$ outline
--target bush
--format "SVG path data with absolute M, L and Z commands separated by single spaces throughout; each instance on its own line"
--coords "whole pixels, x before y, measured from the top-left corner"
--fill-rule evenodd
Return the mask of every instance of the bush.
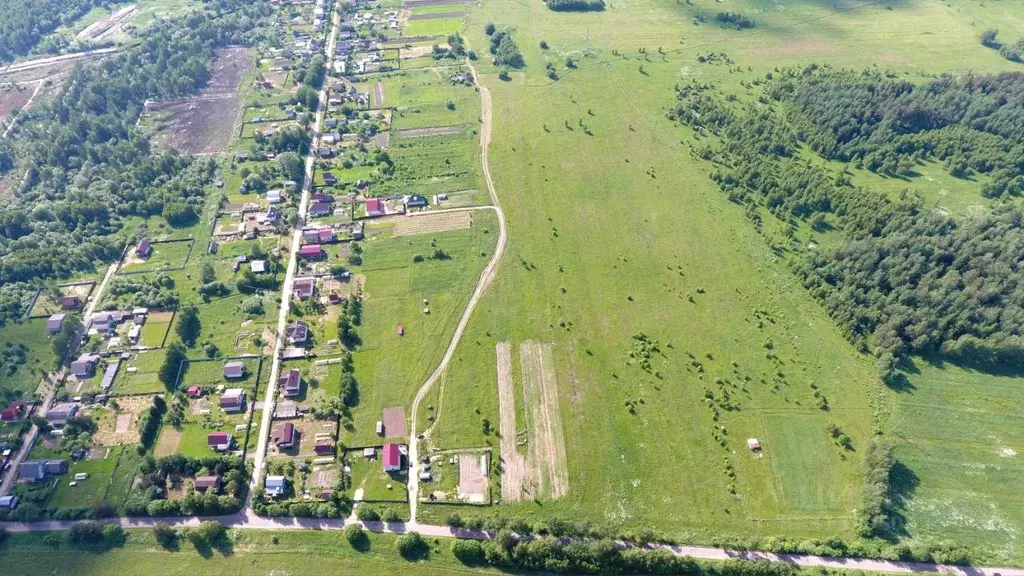
M 380 521 L 381 517 L 375 508 L 365 504 L 361 504 L 356 509 L 356 515 L 359 520 L 364 522 L 373 521 Z
M 381 516 L 382 520 L 387 523 L 394 523 L 401 522 L 402 520 L 398 512 L 390 508 L 386 508 Z
M 353 524 L 345 528 L 345 536 L 350 545 L 355 549 L 363 552 L 369 548 L 369 538 L 361 526 Z
M 496 29 L 494 24 L 492 23 L 488 23 L 485 27 L 485 31 L 486 35 L 490 36 L 494 34 L 495 30 Z
M 103 536 L 105 543 L 108 547 L 119 547 L 124 545 L 127 537 L 124 529 L 118 524 L 106 524 L 103 529 Z
M 547 0 L 547 5 L 550 10 L 557 11 L 603 11 L 605 8 L 605 2 L 602 0 Z
M 465 564 L 476 564 L 481 563 L 484 559 L 484 552 L 483 548 L 479 542 L 475 540 L 468 540 L 456 539 L 452 544 L 451 549 L 454 556 L 461 562 Z
M 407 560 L 417 560 L 425 557 L 429 552 L 429 547 L 425 540 L 416 532 L 411 532 L 401 536 L 396 539 L 396 548 L 400 555 Z
M 72 526 L 68 534 L 68 540 L 70 544 L 77 546 L 94 546 L 104 542 L 104 530 L 102 525 L 97 522 L 88 521 L 78 523 Z

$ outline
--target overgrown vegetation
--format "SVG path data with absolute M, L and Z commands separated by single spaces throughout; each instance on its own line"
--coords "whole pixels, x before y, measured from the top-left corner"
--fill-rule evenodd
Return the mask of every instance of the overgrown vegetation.
M 678 102 L 670 116 L 699 130 L 707 130 L 724 138 L 720 147 L 705 146 L 695 152 L 722 165 L 712 176 L 732 200 L 748 205 L 748 216 L 760 226 L 755 206 L 760 204 L 784 220 L 803 217 L 818 227 L 830 218 L 843 231 L 844 245 L 829 252 L 794 249 L 802 255 L 792 261 L 798 275 L 855 342 L 872 343 L 896 357 L 906 353 L 938 353 L 972 365 L 1024 368 L 1024 316 L 1018 313 L 1024 303 L 1024 288 L 1015 280 L 1024 255 L 1021 245 L 1024 211 L 1012 204 L 998 204 L 989 216 L 961 221 L 925 208 L 921 198 L 905 193 L 897 198 L 853 186 L 847 173 L 836 173 L 795 156 L 804 144 L 829 159 L 896 176 L 911 175 L 916 164 L 930 157 L 946 163 L 952 173 L 981 173 L 989 175 L 982 193 L 993 198 L 1019 194 L 1024 178 L 1018 159 L 1024 152 L 1024 118 L 1019 113 L 1024 75 L 945 77 L 919 86 L 875 72 L 853 73 L 812 68 L 786 71 L 781 78 L 771 78 L 761 102 L 775 105 L 738 108 L 721 101 L 709 87 L 694 83 L 679 88 Z
M 601 11 L 605 9 L 605 4 L 604 0 L 546 0 L 547 7 L 554 11 Z
M 95 6 L 107 6 L 114 3 L 106 0 L 43 0 L 39 1 L 13 0 L 4 4 L 4 15 L 0 22 L 0 61 L 9 61 L 18 56 L 29 53 L 39 42 L 42 37 L 61 26 L 70 26 Z M 43 51 L 55 53 L 60 44 L 51 43 L 50 47 Z

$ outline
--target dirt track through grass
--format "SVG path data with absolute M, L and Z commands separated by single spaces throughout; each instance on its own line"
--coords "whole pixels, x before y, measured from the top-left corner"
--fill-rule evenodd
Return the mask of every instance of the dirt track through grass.
M 557 386 L 551 344 L 543 344 L 527 340 L 520 344 L 520 356 L 522 371 L 523 393 L 526 410 L 529 439 L 529 466 L 535 486 L 533 497 L 557 499 L 565 495 L 568 487 L 568 474 L 564 442 L 564 433 L 559 412 Z
M 516 447 L 515 396 L 513 387 L 511 357 L 511 342 L 501 341 L 496 344 L 500 420 L 499 425 L 500 435 L 500 454 L 502 499 L 506 501 L 518 501 L 524 499 L 524 482 L 527 476 L 526 459 L 518 452 Z

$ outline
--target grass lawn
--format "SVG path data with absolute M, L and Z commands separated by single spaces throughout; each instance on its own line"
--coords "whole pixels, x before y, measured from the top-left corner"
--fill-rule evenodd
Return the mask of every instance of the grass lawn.
M 246 429 L 236 430 L 237 425 L 247 426 L 249 421 L 247 413 L 235 414 L 226 414 L 215 406 L 211 415 L 207 416 L 187 416 L 188 420 L 181 428 L 181 438 L 177 452 L 189 457 L 203 457 L 219 455 L 208 445 L 207 437 L 210 433 L 219 432 L 230 432 L 235 439 L 236 450 L 241 450 L 245 443 Z
M 451 66 L 433 70 L 412 70 L 389 75 L 378 80 L 383 86 L 387 105 L 395 108 L 392 124 L 393 130 L 430 127 L 461 125 L 476 126 L 479 120 L 480 106 L 479 95 L 472 86 L 451 83 L 450 78 L 454 74 L 467 71 L 462 66 Z M 365 84 L 365 90 L 372 90 L 372 86 Z M 446 106 L 450 100 L 452 108 Z
M 183 390 L 194 385 L 207 390 L 211 390 L 222 385 L 228 388 L 242 388 L 250 395 L 253 386 L 257 381 L 259 374 L 261 358 L 229 359 L 225 358 L 216 360 L 191 360 L 187 363 L 177 387 Z M 243 378 L 229 380 L 224 377 L 224 367 L 227 362 L 241 361 L 246 368 Z
M 436 35 L 441 36 L 446 36 L 455 32 L 459 32 L 462 28 L 462 18 L 433 18 L 435 19 L 414 20 L 410 20 L 403 31 L 403 35 L 411 37 Z
M 97 460 L 84 460 L 71 463 L 67 474 L 61 476 L 47 503 L 47 507 L 52 509 L 63 508 L 91 508 L 106 500 L 117 509 L 123 502 L 132 483 L 140 459 L 135 452 L 135 446 L 122 448 L 118 447 L 111 448 L 110 453 L 106 458 Z M 90 476 L 86 480 L 76 481 L 76 486 L 69 486 L 77 473 L 86 473 Z
M 359 404 L 353 411 L 354 432 L 342 435 L 348 445 L 376 444 L 375 425 L 384 407 L 409 405 L 417 389 L 439 360 L 478 278 L 493 249 L 497 228 L 495 215 L 488 211 L 480 211 L 473 214 L 474 224 L 471 229 L 397 238 L 376 238 L 364 242 L 363 265 L 353 271 L 366 276 L 361 326 L 356 330 L 363 343 L 354 356 L 360 399 Z M 414 254 L 430 256 L 433 250 L 431 242 L 451 256 L 448 260 L 429 260 L 413 263 Z M 423 313 L 423 299 L 429 300 L 430 315 Z M 397 336 L 397 325 L 404 326 L 405 336 Z
M 1024 459 L 1024 426 L 1019 409 L 1024 399 L 1024 378 L 988 375 L 949 365 L 936 365 L 919 359 L 915 361 L 918 372 L 909 376 L 910 386 L 895 395 L 894 430 L 891 437 L 896 444 L 895 486 L 899 495 L 897 503 L 911 536 L 926 542 L 956 542 L 969 545 L 983 551 L 990 562 L 1020 562 L 1024 555 Z
M 29 576 L 59 573 L 99 576 L 133 573 L 157 573 L 173 575 L 189 575 L 214 573 L 226 576 L 251 576 L 255 574 L 302 574 L 317 573 L 390 574 L 399 573 L 414 576 L 444 576 L 460 574 L 501 574 L 496 570 L 463 566 L 451 553 L 449 543 L 443 540 L 432 548 L 428 561 L 406 562 L 395 550 L 395 536 L 368 533 L 369 549 L 364 552 L 354 550 L 340 533 L 324 531 L 229 531 L 231 546 L 225 553 L 216 550 L 209 556 L 202 556 L 187 542 L 180 551 L 164 551 L 154 540 L 151 530 L 131 530 L 126 546 L 103 553 L 77 550 L 63 545 L 57 548 L 42 543 L 40 534 L 13 535 L 3 544 L 2 553 L 6 573 Z
M 134 247 L 130 248 L 128 258 L 122 265 L 119 272 L 131 272 L 152 271 L 167 268 L 173 268 L 185 266 L 194 239 L 183 239 L 169 241 L 156 242 L 152 243 L 152 254 L 144 260 L 140 260 L 135 257 Z
M 127 361 L 123 361 L 110 392 L 112 395 L 139 394 L 161 392 L 165 390 L 165 386 L 159 379 L 158 375 L 167 353 L 164 349 L 134 352 Z M 138 369 L 133 373 L 128 369 L 133 367 Z
M 351 496 L 358 490 L 363 489 L 362 500 L 373 501 L 406 502 L 408 498 L 406 487 L 406 475 L 390 474 L 383 471 L 381 461 L 381 450 L 377 449 L 378 457 L 373 460 L 367 460 L 358 452 L 349 452 L 348 457 L 351 468 Z
M 41 379 L 41 371 L 53 370 L 56 361 L 53 354 L 50 339 L 46 332 L 46 318 L 18 322 L 9 322 L 0 329 L 0 351 L 10 346 L 25 345 L 24 362 L 6 364 L 0 367 L 0 391 L 8 391 L 12 394 L 30 396 L 38 386 Z
M 150 316 L 142 327 L 139 341 L 140 345 L 152 347 L 160 347 L 165 343 L 164 341 L 171 324 L 171 317 L 164 321 L 155 321 Z

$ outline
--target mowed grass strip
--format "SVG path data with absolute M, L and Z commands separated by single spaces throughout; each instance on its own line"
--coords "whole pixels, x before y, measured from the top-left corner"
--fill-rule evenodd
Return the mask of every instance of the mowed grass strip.
M 1024 556 L 1024 495 L 1024 420 L 1018 408 L 1024 400 L 1024 378 L 988 375 L 949 365 L 936 365 L 917 359 L 917 372 L 909 376 L 910 387 L 896 395 L 898 405 L 894 435 L 897 463 L 894 476 L 898 506 L 912 536 L 926 542 L 957 541 L 980 549 L 994 561 L 1009 562 Z

